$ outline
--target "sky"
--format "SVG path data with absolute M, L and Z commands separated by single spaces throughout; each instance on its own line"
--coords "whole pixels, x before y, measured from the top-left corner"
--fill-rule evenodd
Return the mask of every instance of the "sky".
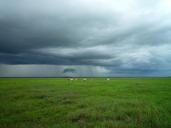
M 67 76 L 80 77 L 88 76 L 92 77 L 141 76 L 171 76 L 171 0 L 88 0 L 7 0 L 0 0 L 0 77 L 63 77 Z

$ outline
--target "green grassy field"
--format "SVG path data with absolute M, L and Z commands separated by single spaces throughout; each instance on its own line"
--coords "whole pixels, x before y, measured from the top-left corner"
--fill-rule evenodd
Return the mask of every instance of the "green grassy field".
M 0 128 L 80 128 L 150 128 L 171 128 L 171 78 L 112 78 L 109 82 L 103 78 L 91 78 L 86 81 L 79 79 L 76 81 L 69 81 L 68 79 L 60 78 L 0 78 Z

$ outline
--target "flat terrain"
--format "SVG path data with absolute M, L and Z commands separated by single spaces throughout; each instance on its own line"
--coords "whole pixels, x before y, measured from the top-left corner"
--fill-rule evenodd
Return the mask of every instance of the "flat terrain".
M 171 128 L 171 78 L 113 78 L 108 81 L 104 78 L 90 78 L 85 81 L 81 79 L 71 81 L 63 78 L 0 78 L 0 128 L 80 128 L 150 128 Z

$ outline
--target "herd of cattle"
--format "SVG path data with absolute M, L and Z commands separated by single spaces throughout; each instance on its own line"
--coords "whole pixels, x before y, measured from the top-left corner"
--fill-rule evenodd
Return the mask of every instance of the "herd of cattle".
M 76 78 L 69 78 L 70 81 L 77 80 L 79 79 Z M 86 78 L 82 78 L 83 81 L 89 80 Z M 107 81 L 111 80 L 109 79 L 111 78 L 106 78 Z

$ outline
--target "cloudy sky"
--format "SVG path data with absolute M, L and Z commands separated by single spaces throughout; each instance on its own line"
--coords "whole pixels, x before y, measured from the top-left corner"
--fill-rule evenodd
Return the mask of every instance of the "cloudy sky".
M 171 0 L 87 0 L 0 0 L 0 77 L 16 76 L 31 77 L 41 76 L 45 77 L 60 76 L 171 76 Z

